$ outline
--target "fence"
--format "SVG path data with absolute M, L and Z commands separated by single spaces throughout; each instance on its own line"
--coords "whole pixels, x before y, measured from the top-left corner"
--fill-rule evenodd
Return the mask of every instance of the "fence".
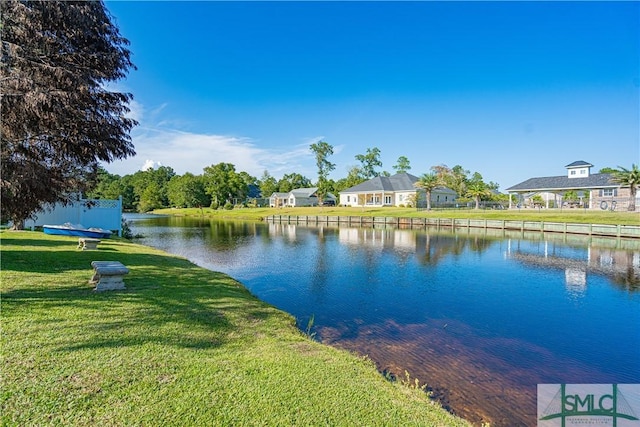
M 455 229 L 460 228 L 493 229 L 542 232 L 546 232 L 624 238 L 640 238 L 640 226 L 626 225 L 586 224 L 504 220 L 468 219 L 436 218 L 371 217 L 357 216 L 299 216 L 275 215 L 264 218 L 268 222 L 298 224 L 340 224 L 354 226 L 386 226 L 406 228 L 423 228 L 430 227 Z
M 113 231 L 117 231 L 120 236 L 122 232 L 122 196 L 117 200 L 95 199 L 81 199 L 65 206 L 61 204 L 57 204 L 51 208 L 36 213 L 35 220 L 26 220 L 24 227 L 33 229 L 45 225 L 58 225 L 66 223 L 80 224 L 88 228 L 93 227 L 107 229 Z

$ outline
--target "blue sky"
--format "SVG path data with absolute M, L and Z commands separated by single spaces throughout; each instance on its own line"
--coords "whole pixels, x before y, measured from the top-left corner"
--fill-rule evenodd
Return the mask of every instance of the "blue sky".
M 603 167 L 631 166 L 640 162 L 640 6 L 639 2 L 235 2 L 106 1 L 123 36 L 130 40 L 136 70 L 113 87 L 134 94 L 131 115 L 141 123 L 132 133 L 137 156 L 105 165 L 111 173 L 131 174 L 148 164 L 170 166 L 178 173 L 202 173 L 203 167 L 225 161 L 259 178 L 265 169 L 276 178 L 297 171 L 315 181 L 318 173 L 309 145 L 322 139 L 333 146 L 334 179 L 342 178 L 368 148 L 379 147 L 384 171 L 392 172 L 399 156 L 408 157 L 413 175 L 427 173 L 433 165 L 461 166 L 499 184 L 501 191 L 534 176 L 564 175 L 566 165 L 579 159 L 593 163 L 596 171 Z

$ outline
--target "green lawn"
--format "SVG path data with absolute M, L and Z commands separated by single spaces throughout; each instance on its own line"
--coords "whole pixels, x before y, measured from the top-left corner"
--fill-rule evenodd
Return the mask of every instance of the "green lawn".
M 224 274 L 212 272 L 157 250 L 116 239 L 103 240 L 97 251 L 77 251 L 77 239 L 34 232 L 1 232 L 1 298 L 2 426 L 111 426 L 159 425 L 174 426 L 264 426 L 331 425 L 357 426 L 420 425 L 428 426 L 467 425 L 430 401 L 422 391 L 385 380 L 368 360 L 312 341 L 299 332 L 292 317 L 254 298 L 242 285 Z M 91 260 L 119 260 L 132 270 L 125 280 L 128 290 L 96 293 L 87 282 L 91 274 Z
M 312 207 L 299 207 L 297 208 L 242 208 L 230 210 L 194 209 L 161 209 L 154 212 L 164 214 L 192 216 L 197 216 L 201 215 L 232 219 L 260 220 L 271 215 L 292 215 L 307 216 L 311 215 L 332 216 L 363 216 L 457 218 L 535 221 L 598 224 L 631 225 L 640 225 L 640 212 L 631 213 L 627 212 L 577 209 L 558 209 L 538 210 L 534 209 L 512 210 L 443 210 L 419 211 L 415 209 L 390 207 L 378 208 Z

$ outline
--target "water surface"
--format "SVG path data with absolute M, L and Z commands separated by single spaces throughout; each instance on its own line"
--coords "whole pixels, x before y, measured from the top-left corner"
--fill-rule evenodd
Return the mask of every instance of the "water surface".
M 537 234 L 532 235 L 459 231 L 416 230 L 288 225 L 187 218 L 163 217 L 133 221 L 133 230 L 146 236 L 140 242 L 186 257 L 200 266 L 234 276 L 259 298 L 295 316 L 303 330 L 313 321 L 312 332 L 323 342 L 369 356 L 384 373 L 404 377 L 405 371 L 427 385 L 446 408 L 474 422 L 490 421 L 493 426 L 536 425 L 536 385 L 540 383 L 640 383 L 640 249 L 628 249 L 635 244 L 612 241 Z

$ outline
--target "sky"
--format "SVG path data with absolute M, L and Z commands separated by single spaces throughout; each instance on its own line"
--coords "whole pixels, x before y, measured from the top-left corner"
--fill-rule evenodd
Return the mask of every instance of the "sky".
M 381 171 L 392 173 L 400 155 L 409 158 L 412 174 L 420 176 L 438 165 L 460 166 L 505 189 L 532 177 L 566 175 L 565 166 L 580 159 L 594 165 L 593 173 L 605 167 L 627 167 L 640 163 L 640 2 L 460 2 L 336 2 L 105 1 L 122 35 L 129 40 L 136 70 L 111 86 L 115 90 L 133 93 L 130 115 L 140 123 L 131 133 L 137 156 L 103 165 L 109 172 L 125 176 L 150 166 L 170 166 L 179 174 L 201 174 L 204 167 L 225 162 L 260 179 L 265 171 L 278 179 L 289 173 L 298 173 L 317 181 L 317 165 L 309 146 L 323 139 L 334 148 L 328 160 L 336 165 L 329 178 L 346 178 L 349 169 L 360 164 L 355 156 L 377 147 L 380 151 Z

